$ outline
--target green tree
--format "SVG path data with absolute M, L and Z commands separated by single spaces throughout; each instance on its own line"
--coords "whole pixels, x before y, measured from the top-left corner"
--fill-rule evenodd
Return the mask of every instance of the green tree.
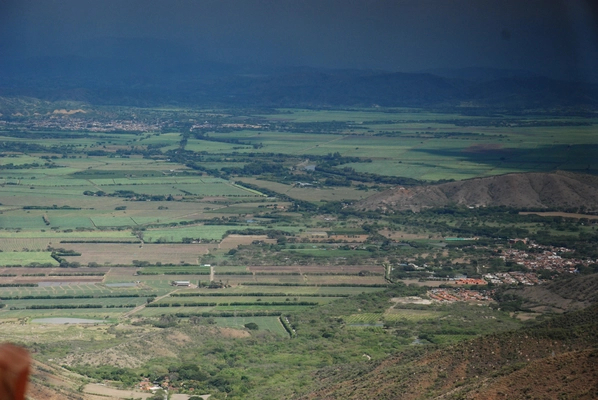
M 258 330 L 259 328 L 259 327 L 256 323 L 252 322 L 250 322 L 244 325 L 245 327 L 246 328 L 250 330 Z

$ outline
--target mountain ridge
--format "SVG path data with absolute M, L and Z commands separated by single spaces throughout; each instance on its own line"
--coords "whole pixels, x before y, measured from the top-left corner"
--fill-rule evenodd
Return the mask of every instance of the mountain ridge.
M 80 100 L 95 104 L 126 105 L 127 101 L 137 105 L 149 105 L 173 103 L 278 106 L 324 107 L 347 106 L 372 107 L 451 107 L 460 109 L 541 107 L 587 107 L 594 108 L 598 106 L 598 84 L 562 81 L 516 71 L 508 72 L 486 71 L 475 69 L 457 74 L 435 74 L 427 72 L 396 72 L 365 70 L 342 70 L 302 67 L 261 67 L 220 63 L 168 56 L 182 50 L 160 48 L 145 52 L 132 46 L 124 44 L 118 47 L 121 51 L 109 53 L 100 49 L 107 47 L 96 44 L 86 52 L 60 56 L 0 60 L 0 96 L 26 95 L 44 100 Z M 98 49 L 99 54 L 93 58 L 93 49 Z M 80 97 L 72 98 L 73 93 L 78 93 Z M 125 49 L 132 48 L 129 54 Z

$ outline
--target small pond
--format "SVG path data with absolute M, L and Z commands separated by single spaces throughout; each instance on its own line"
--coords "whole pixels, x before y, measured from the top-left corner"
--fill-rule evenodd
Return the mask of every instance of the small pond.
M 113 283 L 105 284 L 105 286 L 110 287 L 133 287 L 137 286 L 137 283 L 133 282 L 126 282 L 124 283 Z

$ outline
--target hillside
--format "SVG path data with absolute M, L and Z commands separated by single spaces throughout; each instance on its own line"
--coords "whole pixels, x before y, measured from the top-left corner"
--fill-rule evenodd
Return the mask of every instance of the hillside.
M 524 299 L 523 307 L 538 312 L 554 312 L 559 313 L 581 309 L 587 307 L 592 304 L 598 303 L 598 274 L 590 275 L 572 276 L 549 283 L 545 285 L 529 286 L 519 288 L 509 289 L 507 293 L 515 295 Z
M 592 399 L 598 397 L 598 364 L 595 359 L 598 355 L 598 306 L 594 305 L 584 310 L 567 314 L 529 328 L 507 333 L 489 335 L 441 349 L 417 348 L 374 364 L 363 364 L 358 367 L 332 367 L 320 373 L 320 388 L 302 399 L 431 399 L 560 398 Z
M 71 373 L 60 367 L 47 363 L 43 363 L 36 360 L 31 364 L 30 376 L 27 393 L 28 398 L 32 400 L 78 400 L 87 399 L 78 389 L 84 381 L 84 377 Z
M 512 174 L 431 185 L 407 188 L 403 187 L 397 187 L 372 196 L 355 204 L 354 208 L 372 210 L 409 210 L 417 211 L 424 208 L 441 207 L 453 204 L 469 206 L 505 206 L 519 208 L 577 208 L 584 207 L 591 210 L 598 210 L 598 178 L 593 176 L 562 172 L 554 173 L 530 173 Z

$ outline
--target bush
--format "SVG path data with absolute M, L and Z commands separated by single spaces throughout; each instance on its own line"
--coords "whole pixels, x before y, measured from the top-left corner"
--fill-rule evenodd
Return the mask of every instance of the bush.
M 245 327 L 246 328 L 250 330 L 258 330 L 259 328 L 259 327 L 256 323 L 252 322 L 251 322 L 244 325 Z

